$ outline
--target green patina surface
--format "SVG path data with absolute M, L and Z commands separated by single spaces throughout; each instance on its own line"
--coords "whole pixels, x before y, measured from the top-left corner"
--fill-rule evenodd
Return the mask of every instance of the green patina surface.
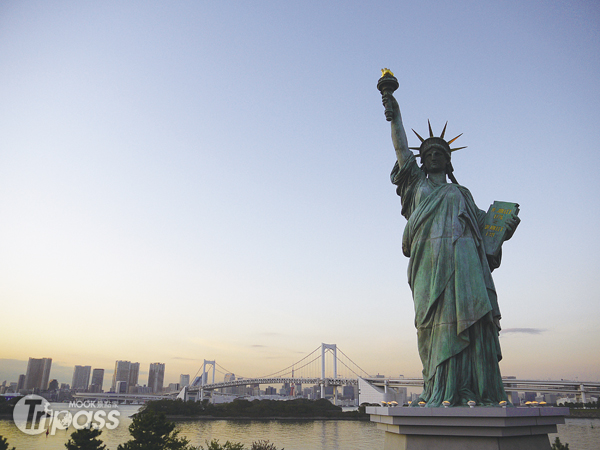
M 397 102 L 391 93 L 382 93 L 387 112 L 392 111 L 392 137 L 398 160 L 390 176 L 402 201 L 402 213 L 408 221 L 403 236 L 402 249 L 405 256 L 409 257 L 408 280 L 413 294 L 419 353 L 423 366 L 424 388 L 421 399 L 428 406 L 442 406 L 444 401 L 458 407 L 474 400 L 478 405 L 495 406 L 508 399 L 503 386 L 498 363 L 502 357 L 498 338 L 500 315 L 495 288 L 491 272 L 500 265 L 501 254 L 487 255 L 482 235 L 486 213 L 477 207 L 469 190 L 458 184 L 452 173 L 451 150 L 444 138 L 445 128 L 440 138 L 434 137 L 430 130 L 430 138 L 421 140 L 420 154 L 424 166 L 418 167 L 414 153 L 409 150 Z M 506 240 L 511 237 L 520 220 L 512 215 L 507 221 Z

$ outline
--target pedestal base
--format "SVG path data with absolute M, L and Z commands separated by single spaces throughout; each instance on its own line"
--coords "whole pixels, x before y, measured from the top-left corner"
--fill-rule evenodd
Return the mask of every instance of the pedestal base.
M 402 435 L 386 432 L 384 446 L 384 450 L 432 450 L 436 449 L 453 450 L 550 450 L 551 446 L 547 435 L 525 436 L 499 438 L 483 437 L 451 437 L 412 435 Z
M 557 432 L 556 424 L 564 423 L 564 417 L 569 414 L 568 408 L 554 408 L 550 407 L 538 408 L 491 408 L 487 407 L 465 408 L 401 408 L 367 407 L 366 413 L 371 414 L 371 421 L 376 422 L 379 429 L 386 432 L 384 450 L 433 450 L 437 449 L 452 450 L 551 450 L 547 434 Z

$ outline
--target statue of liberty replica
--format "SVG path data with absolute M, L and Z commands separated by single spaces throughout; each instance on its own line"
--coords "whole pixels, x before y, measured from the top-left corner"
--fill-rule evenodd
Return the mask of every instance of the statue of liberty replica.
M 500 266 L 502 242 L 511 238 L 520 221 L 516 214 L 519 205 L 498 202 L 512 207 L 495 209 L 492 204 L 492 216 L 477 207 L 469 190 L 458 183 L 453 174 L 452 152 L 461 149 L 449 147 L 457 138 L 445 141 L 446 125 L 439 137 L 435 137 L 429 124 L 429 137 L 425 139 L 415 132 L 420 141 L 420 147 L 409 147 L 398 103 L 392 94 L 399 84 L 389 69 L 384 69 L 378 84 L 386 111 L 386 117 L 391 123 L 391 132 L 397 160 L 391 174 L 391 179 L 401 200 L 401 213 L 407 220 L 402 241 L 402 251 L 409 258 L 408 281 L 413 294 L 419 353 L 423 367 L 424 388 L 419 401 L 412 404 L 430 407 L 449 406 L 466 406 L 470 401 L 480 406 L 494 406 L 508 400 L 502 381 L 498 363 L 502 356 L 498 337 L 501 317 L 495 288 L 491 272 Z M 501 221 L 496 225 L 491 225 L 487 218 L 495 218 Z M 494 238 L 498 248 L 491 250 Z M 411 150 L 418 150 L 416 156 Z

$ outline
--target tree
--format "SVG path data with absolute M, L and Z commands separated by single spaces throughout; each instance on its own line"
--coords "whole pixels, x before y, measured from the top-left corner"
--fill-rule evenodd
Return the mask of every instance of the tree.
M 246 450 L 243 444 L 238 442 L 238 443 L 227 441 L 222 446 L 216 438 L 209 442 L 205 441 L 207 446 L 206 450 Z M 260 440 L 252 443 L 250 450 L 278 450 L 276 446 L 267 440 Z M 204 446 L 200 446 L 200 450 L 204 450 Z
M 562 444 L 559 438 L 557 436 L 555 440 L 555 441 L 552 445 L 552 449 L 550 450 L 569 450 L 569 445 L 568 443 Z
M 133 439 L 118 446 L 118 450 L 192 450 L 195 448 L 189 445 L 189 440 L 183 437 L 179 437 L 179 431 L 175 429 L 175 423 L 167 421 L 164 413 L 157 413 L 153 411 L 145 411 L 135 415 L 132 424 L 128 427 Z
M 268 441 L 269 440 L 260 440 L 252 443 L 251 448 L 250 450 L 278 450 L 276 446 Z M 283 450 L 285 449 L 280 449 Z
M 227 441 L 222 446 L 217 439 L 213 439 L 211 442 L 206 441 L 207 449 L 205 450 L 244 450 L 244 447 L 242 443 L 235 443 Z M 200 446 L 200 450 L 204 450 L 204 446 Z
M 15 446 L 11 449 L 9 449 L 9 445 L 7 439 L 2 436 L 0 436 L 0 450 L 15 450 Z
M 72 433 L 69 440 L 64 446 L 69 450 L 102 450 L 106 449 L 106 445 L 103 445 L 103 441 L 97 438 L 102 433 L 101 430 L 88 428 L 83 428 Z

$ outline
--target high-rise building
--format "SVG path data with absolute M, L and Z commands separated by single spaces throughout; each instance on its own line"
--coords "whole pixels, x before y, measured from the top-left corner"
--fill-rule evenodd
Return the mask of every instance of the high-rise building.
M 163 389 L 165 367 L 165 363 L 151 363 L 149 368 L 148 385 L 152 393 L 161 393 Z
M 127 394 L 127 382 L 125 381 L 117 381 L 115 388 L 115 393 L 122 394 Z
M 224 382 L 236 381 L 235 380 L 235 374 L 233 373 L 226 373 L 224 376 Z
M 117 382 L 123 382 L 127 383 L 129 380 L 129 375 L 131 363 L 130 361 L 117 360 L 115 364 L 115 368 L 112 379 L 111 388 L 111 392 L 116 392 Z M 122 385 L 120 389 L 123 389 Z M 126 394 L 126 388 L 124 388 Z
M 130 366 L 128 382 L 128 388 L 132 388 L 136 386 L 138 384 L 139 372 L 140 362 L 135 362 L 137 363 L 131 363 Z
M 51 358 L 42 358 L 38 359 L 34 358 L 29 358 L 27 370 L 25 378 L 24 389 L 30 390 L 35 389 L 46 390 L 48 386 L 49 376 L 51 368 L 52 360 Z
M 74 390 L 84 391 L 87 390 L 89 383 L 91 370 L 91 366 L 85 366 L 75 365 L 74 369 L 71 388 Z
M 226 373 L 224 376 L 224 382 L 230 382 L 235 381 L 235 374 L 233 373 Z M 229 387 L 222 389 L 222 392 L 226 394 L 234 394 L 235 389 L 233 388 L 235 387 Z
M 97 369 L 93 369 L 92 375 L 92 379 L 90 387 L 90 392 L 99 393 L 103 392 L 103 387 L 104 369 L 95 368 Z
M 167 388 L 167 392 L 171 393 L 180 391 L 181 387 L 179 383 L 170 383 Z
M 25 382 L 25 378 L 26 378 L 25 374 L 20 374 L 22 375 L 19 375 L 17 386 L 17 392 L 20 392 L 23 388 L 24 390 Z
M 182 388 L 186 386 L 189 386 L 190 382 L 190 375 L 188 374 L 181 374 L 180 377 L 180 383 L 179 383 Z

